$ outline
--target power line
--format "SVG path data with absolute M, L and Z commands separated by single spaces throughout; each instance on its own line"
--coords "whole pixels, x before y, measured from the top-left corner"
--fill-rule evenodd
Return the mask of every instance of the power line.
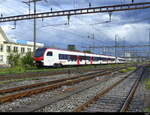
M 121 45 L 117 46 L 118 49 L 119 48 L 130 48 L 143 47 L 149 47 L 150 45 L 148 44 L 144 44 L 146 45 L 134 45 L 122 46 Z M 109 48 L 115 48 L 116 46 L 96 46 L 91 48 L 106 48 L 104 47 Z
M 16 16 L 12 16 L 0 18 L 0 22 L 7 22 L 11 21 L 24 20 L 38 18 L 46 18 L 51 17 L 66 16 L 86 14 L 96 13 L 107 12 L 116 12 L 121 11 L 132 10 L 141 9 L 150 8 L 150 2 L 143 2 L 139 3 L 125 4 L 120 5 L 116 5 L 108 6 L 99 7 L 83 8 L 79 9 L 67 10 L 60 11 L 48 12 L 40 13 L 32 14 L 20 15 Z
M 50 26 L 54 26 L 57 27 L 55 26 L 65 25 L 66 27 L 67 23 L 63 23 L 65 24 L 58 24 L 45 26 L 41 26 L 43 27 L 41 28 Z M 71 33 L 81 37 L 83 37 L 87 38 L 87 37 L 77 34 L 71 31 Z M 63 8 L 61 7 L 62 6 L 57 3 L 58 7 L 63 10 Z M 75 0 L 75 4 L 77 5 L 77 0 Z M 79 18 L 78 18 L 80 21 L 85 22 L 83 21 Z M 56 3 L 56 2 L 55 1 L 55 3 Z M 69 32 L 70 32 L 70 31 L 69 30 Z M 82 42 L 82 44 L 83 44 L 83 43 Z
M 74 32 L 74 31 L 69 30 L 68 32 L 67 30 L 67 33 L 70 33 L 78 36 L 84 38 L 82 37 L 86 38 L 88 37 L 84 36 L 83 36 Z M 65 30 L 60 29 L 53 27 L 52 27 L 48 29 L 56 30 L 65 31 L 66 32 Z M 40 27 L 40 29 L 41 29 L 41 28 Z
M 56 26 L 54 27 L 61 25 L 67 25 L 67 23 L 63 23 L 65 24 L 61 24 L 51 25 L 47 25 L 50 26 Z M 80 19 L 82 18 L 78 18 L 78 19 L 87 25 L 83 20 Z M 60 9 L 62 9 L 61 5 L 59 5 Z M 97 39 L 94 39 L 101 42 L 103 42 Z M 47 27 L 48 26 L 43 26 L 43 27 Z M 77 1 L 76 0 L 76 2 L 77 2 Z M 95 28 L 94 27 L 94 29 L 95 29 Z

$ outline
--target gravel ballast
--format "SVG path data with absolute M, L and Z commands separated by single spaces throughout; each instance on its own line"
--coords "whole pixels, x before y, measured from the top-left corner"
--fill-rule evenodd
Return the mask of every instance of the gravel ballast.
M 112 78 L 111 83 L 110 81 L 103 83 L 98 84 L 100 85 L 95 86 L 77 94 L 71 96 L 66 99 L 60 101 L 56 103 L 52 104 L 49 106 L 47 106 L 42 109 L 41 109 L 37 111 L 48 112 L 56 112 L 67 111 L 65 112 L 71 111 L 78 105 L 86 101 L 87 99 L 87 98 L 91 97 L 96 94 L 96 92 L 100 91 L 101 90 L 105 87 L 110 85 L 112 82 L 116 82 L 118 80 L 122 78 L 120 77 L 114 77 L 116 78 Z M 33 108 L 41 103 L 45 101 L 49 101 L 51 99 L 57 97 L 55 96 L 60 96 L 65 93 L 69 93 L 67 92 L 63 92 L 61 87 L 57 89 L 52 91 L 42 93 L 37 95 L 32 95 L 34 96 L 19 99 L 15 100 L 12 102 L 8 102 L 0 105 L 0 111 L 3 112 L 11 112 L 21 110 L 22 108 L 29 107 L 33 107 Z M 71 86 L 66 86 L 70 88 L 80 89 L 80 87 L 87 86 L 90 84 L 95 83 L 96 81 L 94 78 L 93 80 L 89 80 L 76 84 L 75 84 Z M 73 102 L 71 101 L 74 100 Z

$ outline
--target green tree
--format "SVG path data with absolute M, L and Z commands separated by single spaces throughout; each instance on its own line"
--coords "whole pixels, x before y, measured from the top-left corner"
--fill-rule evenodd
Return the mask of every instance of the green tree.
M 55 45 L 51 45 L 50 48 L 57 48 Z
M 89 53 L 93 53 L 89 50 L 85 50 L 82 52 Z
M 71 51 L 77 51 L 75 45 L 68 45 L 68 48 L 67 49 Z

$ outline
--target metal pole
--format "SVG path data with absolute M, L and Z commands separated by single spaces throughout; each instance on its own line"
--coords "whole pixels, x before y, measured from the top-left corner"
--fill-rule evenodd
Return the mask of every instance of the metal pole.
M 93 52 L 95 50 L 94 47 L 95 46 L 94 39 L 95 39 L 94 32 L 93 33 Z
M 149 30 L 149 53 L 148 56 L 150 60 L 150 28 Z
M 115 33 L 115 64 L 117 60 L 116 61 L 117 57 L 117 53 L 116 51 L 117 43 L 117 35 Z
M 35 53 L 36 47 L 36 18 L 34 16 L 34 48 L 33 52 Z M 34 2 L 34 14 L 36 14 L 36 0 Z
M 31 1 L 29 0 L 29 15 L 31 12 L 31 3 L 30 5 Z
M 124 43 L 123 47 L 124 45 L 123 51 L 123 55 L 125 58 L 125 49 L 126 51 L 125 46 L 125 39 L 124 37 L 124 41 L 123 45 Z

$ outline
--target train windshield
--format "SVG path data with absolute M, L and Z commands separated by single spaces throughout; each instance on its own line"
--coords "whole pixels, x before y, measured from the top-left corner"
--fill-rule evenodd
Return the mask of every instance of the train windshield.
M 43 56 L 44 52 L 45 52 L 46 48 L 38 48 L 35 53 L 34 57 L 39 57 Z

